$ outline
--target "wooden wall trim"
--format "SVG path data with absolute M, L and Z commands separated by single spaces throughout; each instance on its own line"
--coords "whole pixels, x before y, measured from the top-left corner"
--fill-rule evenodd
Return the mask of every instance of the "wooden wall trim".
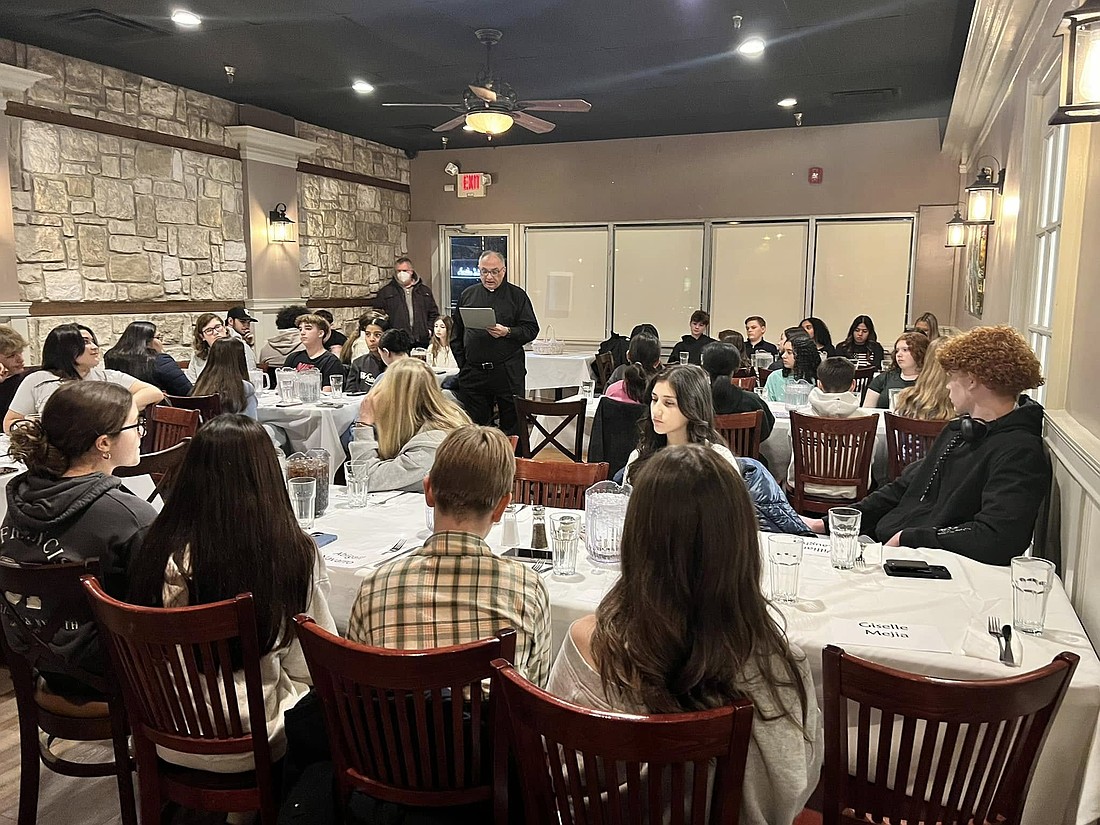
M 301 173 L 316 175 L 345 181 L 409 194 L 411 190 L 409 185 L 403 183 L 345 170 L 299 161 L 296 170 Z
M 247 299 L 221 301 L 215 300 L 184 300 L 133 302 L 121 301 L 41 302 L 32 302 L 29 311 L 30 317 L 85 316 L 96 316 L 121 314 L 134 315 L 156 315 L 172 313 L 192 313 L 211 312 L 223 315 L 230 307 L 245 304 Z M 301 299 L 310 308 L 341 308 L 365 305 L 369 296 L 335 299 Z
M 125 125 L 41 107 L 33 106 L 13 101 L 8 101 L 5 114 L 14 117 L 60 125 L 92 132 L 103 134 L 236 160 L 240 160 L 239 149 L 210 142 L 181 137 L 152 130 Z

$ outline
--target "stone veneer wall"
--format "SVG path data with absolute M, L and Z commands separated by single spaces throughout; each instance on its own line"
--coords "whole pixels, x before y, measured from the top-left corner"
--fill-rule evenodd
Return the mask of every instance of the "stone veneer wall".
M 218 300 L 229 306 L 247 299 L 242 168 L 240 161 L 19 118 L 11 118 L 10 165 L 20 299 L 34 302 L 99 301 Z M 234 145 L 224 127 L 237 123 L 237 106 L 229 101 L 34 47 L 0 39 L 0 61 L 51 75 L 28 90 L 24 103 L 225 146 Z M 409 216 L 409 195 L 303 173 L 298 179 L 301 199 L 302 298 L 358 298 L 373 295 L 395 257 L 405 251 L 404 225 Z M 312 162 L 408 183 L 408 162 L 399 150 L 306 124 L 298 124 L 299 136 L 322 144 Z M 106 348 L 131 321 L 143 318 L 157 323 L 174 352 L 185 356 L 195 313 L 83 316 Z M 46 331 L 73 318 L 58 316 L 31 317 L 29 362 L 36 362 Z M 340 320 L 358 315 L 356 307 L 333 310 Z

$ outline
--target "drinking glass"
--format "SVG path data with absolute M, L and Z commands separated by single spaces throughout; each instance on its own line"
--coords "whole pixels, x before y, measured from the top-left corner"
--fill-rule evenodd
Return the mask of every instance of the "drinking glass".
M 767 388 L 762 386 L 754 387 L 754 391 L 762 401 L 767 402 Z
M 797 601 L 800 567 L 803 555 L 803 540 L 801 536 L 776 534 L 769 537 L 769 572 L 772 601 L 791 603 Z
M 332 375 L 330 378 L 331 396 L 333 400 L 338 400 L 343 398 L 344 386 L 344 377 L 340 375 Z
M 349 507 L 359 508 L 366 505 L 369 491 L 368 478 L 369 462 L 349 460 L 344 464 L 347 489 L 347 501 Z
M 891 388 L 889 391 L 889 409 L 892 411 L 896 409 L 897 399 L 903 388 Z
M 312 477 L 298 477 L 289 479 L 288 488 L 294 514 L 302 530 L 311 530 L 314 524 L 314 511 L 316 496 L 317 480 Z
M 679 363 L 682 365 L 687 365 L 689 362 L 689 353 L 685 352 L 681 352 L 679 355 Z
M 583 380 L 580 386 L 581 396 L 585 399 L 590 399 L 594 397 L 595 382 L 592 380 Z
M 830 537 L 830 560 L 833 567 L 842 570 L 848 570 L 853 569 L 858 549 L 858 539 L 861 523 L 861 512 L 853 508 L 842 507 L 830 508 L 828 514 Z
M 768 369 L 775 358 L 766 352 L 758 352 L 753 355 L 754 366 L 758 369 Z
M 1013 593 L 1013 626 L 1020 631 L 1031 634 L 1041 635 L 1044 629 L 1048 595 L 1055 577 L 1055 564 L 1045 560 L 1022 556 L 1011 558 L 1011 578 Z
M 887 358 L 881 361 L 880 368 L 882 372 L 887 372 L 891 369 L 892 365 L 891 359 Z
M 552 540 L 552 552 L 553 574 L 561 576 L 570 576 L 576 572 L 576 564 L 580 532 L 580 519 L 578 515 L 570 513 L 557 513 L 550 516 Z
M 292 368 L 280 368 L 276 370 L 277 380 L 277 387 L 279 394 L 281 403 L 291 403 L 299 400 L 297 389 L 297 372 Z

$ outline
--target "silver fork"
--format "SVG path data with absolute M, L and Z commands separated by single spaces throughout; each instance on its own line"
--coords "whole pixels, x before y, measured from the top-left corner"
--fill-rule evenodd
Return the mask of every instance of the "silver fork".
M 546 572 L 551 569 L 552 565 L 550 562 L 543 561 L 539 561 L 531 565 L 533 571 L 539 574 Z
M 1011 663 L 1010 654 L 1008 650 L 1006 641 L 1002 632 L 1002 624 L 999 618 L 994 616 L 990 616 L 987 623 L 988 633 L 997 639 L 999 650 L 1000 662 L 1007 665 Z
M 392 553 L 397 552 L 408 540 L 404 538 L 400 539 L 392 546 L 383 552 Z

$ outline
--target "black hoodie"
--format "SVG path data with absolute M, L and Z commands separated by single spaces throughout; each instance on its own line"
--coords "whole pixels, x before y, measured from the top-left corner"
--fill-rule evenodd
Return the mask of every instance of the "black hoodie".
M 1022 395 L 1016 409 L 989 423 L 985 436 L 970 443 L 962 438 L 959 418 L 951 422 L 941 433 L 924 459 L 909 466 L 897 480 L 873 493 L 856 506 L 862 513 L 862 531 L 884 542 L 901 530 L 901 546 L 943 548 L 987 564 L 1008 565 L 1012 557 L 1024 553 L 1031 539 L 1038 510 L 1051 486 L 1051 467 L 1042 442 L 1043 406 Z
M 132 551 L 157 513 L 153 506 L 126 491 L 118 478 L 98 473 L 72 478 L 52 478 L 25 472 L 12 479 L 6 489 L 8 509 L 0 530 L 0 554 L 22 564 L 43 564 L 99 558 L 103 586 L 112 595 L 122 599 L 126 590 L 126 571 Z M 106 664 L 95 637 L 95 626 L 89 623 L 72 630 L 63 628 L 54 638 L 52 647 L 69 662 L 96 674 L 104 673 Z M 35 615 L 45 621 L 50 617 L 53 608 L 45 601 Z M 15 607 L 22 612 L 26 607 L 20 604 Z
M 686 351 L 688 355 L 688 363 L 697 365 L 701 364 L 701 352 L 704 347 L 715 340 L 704 333 L 697 338 L 689 334 L 682 336 L 681 340 L 674 347 L 669 357 L 668 364 L 674 365 L 679 363 L 680 353 Z

